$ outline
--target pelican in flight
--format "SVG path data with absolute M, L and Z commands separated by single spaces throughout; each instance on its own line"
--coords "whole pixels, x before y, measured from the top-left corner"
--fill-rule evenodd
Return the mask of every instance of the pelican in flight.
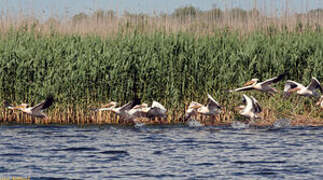
M 319 105 L 322 110 L 323 108 L 323 94 L 320 99 L 316 104 L 318 107 Z
M 319 93 L 315 90 L 319 90 L 322 94 L 323 93 L 323 89 L 318 80 L 314 77 L 312 77 L 311 83 L 307 86 L 306 87 L 303 85 L 294 81 L 288 80 L 285 85 L 284 90 L 284 96 L 287 97 L 292 93 L 295 92 L 299 95 L 309 97 L 320 97 Z
M 211 95 L 208 94 L 208 101 L 206 106 L 203 105 L 197 102 L 193 101 L 190 104 L 185 114 L 184 119 L 185 121 L 189 119 L 191 116 L 196 114 L 199 113 L 203 115 L 215 115 L 220 113 L 221 111 L 221 105 L 216 101 L 214 99 Z
M 152 105 L 150 106 L 152 107 L 149 107 L 143 108 L 143 112 L 148 114 L 146 116 L 149 118 L 166 118 L 167 116 L 167 110 L 163 105 L 156 101 L 153 101 Z
M 133 117 L 131 113 L 128 113 L 135 107 L 137 108 L 140 101 L 139 99 L 135 99 L 135 100 L 129 102 L 120 107 L 116 107 L 117 105 L 117 103 L 113 101 L 110 102 L 102 107 L 103 108 L 92 109 L 90 110 L 99 111 L 109 111 L 113 112 L 119 116 L 120 116 L 121 119 L 125 121 L 129 121 L 131 122 L 133 121 Z
M 270 86 L 271 84 L 276 83 L 282 80 L 283 78 L 286 74 L 285 73 L 280 75 L 262 82 L 257 82 L 260 80 L 256 78 L 255 78 L 251 80 L 244 84 L 244 87 L 238 88 L 233 90 L 229 90 L 229 92 L 237 92 L 251 90 L 257 90 L 262 92 L 266 92 L 272 94 L 272 95 L 278 92 L 276 89 Z
M 243 103 L 246 105 L 241 105 L 237 107 L 239 110 L 239 114 L 250 119 L 251 121 L 261 118 L 257 115 L 262 111 L 262 109 L 260 105 L 256 99 L 253 96 L 249 97 L 247 95 L 243 94 Z
M 54 98 L 52 96 L 48 96 L 44 101 L 32 107 L 26 107 L 29 105 L 25 104 L 26 103 L 14 107 L 9 105 L 8 103 L 5 103 L 5 106 L 9 109 L 13 110 L 17 110 L 22 111 L 22 112 L 30 115 L 34 117 L 45 118 L 47 118 L 47 115 L 42 111 L 44 110 L 51 106 L 53 104 Z
M 134 107 L 130 110 L 128 112 L 130 116 L 135 119 L 136 118 L 144 117 L 151 118 L 166 118 L 167 116 L 167 110 L 163 105 L 156 101 L 153 101 L 151 107 L 148 107 L 148 104 L 144 103 L 140 105 L 138 105 Z

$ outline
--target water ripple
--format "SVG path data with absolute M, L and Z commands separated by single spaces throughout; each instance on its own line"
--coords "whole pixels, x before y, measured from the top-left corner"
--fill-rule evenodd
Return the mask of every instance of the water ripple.
M 86 127 L 70 126 L 50 126 L 20 125 L 0 126 L 0 171 L 1 177 L 31 177 L 31 179 L 115 179 L 119 178 L 130 179 L 261 179 L 293 179 L 297 177 L 301 179 L 321 179 L 322 175 L 323 159 L 321 155 L 323 151 L 323 127 L 291 127 L 284 119 L 273 127 L 257 127 L 235 124 L 233 126 L 207 127 L 195 125 L 155 126 L 126 127 L 120 126 L 90 126 Z

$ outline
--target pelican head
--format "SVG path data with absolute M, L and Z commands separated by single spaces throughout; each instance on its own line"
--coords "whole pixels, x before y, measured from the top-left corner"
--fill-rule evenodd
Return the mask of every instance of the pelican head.
M 254 78 L 244 84 L 244 86 L 247 86 L 256 84 L 259 80 L 260 79 Z

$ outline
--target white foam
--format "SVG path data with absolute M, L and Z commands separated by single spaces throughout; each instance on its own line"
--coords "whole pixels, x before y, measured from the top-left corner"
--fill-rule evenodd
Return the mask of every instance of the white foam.
M 192 119 L 194 120 L 191 120 L 187 121 L 187 125 L 190 127 L 200 127 L 205 126 L 199 122 L 199 121 Z
M 231 128 L 238 129 L 244 129 L 249 128 L 249 124 L 244 123 L 239 121 L 235 121 L 233 122 L 232 122 L 231 126 L 233 127 Z

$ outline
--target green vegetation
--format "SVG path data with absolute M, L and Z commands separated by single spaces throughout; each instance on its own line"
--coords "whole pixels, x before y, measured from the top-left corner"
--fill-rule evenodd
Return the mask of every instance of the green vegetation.
M 215 96 L 218 101 L 224 104 L 230 104 L 233 99 L 240 100 L 240 94 L 227 94 L 224 90 L 241 86 L 245 82 L 254 77 L 261 79 L 269 78 L 288 71 L 290 79 L 307 84 L 313 75 L 322 81 L 323 77 L 323 32 L 318 31 L 288 32 L 267 33 L 263 32 L 255 32 L 240 38 L 239 33 L 223 31 L 200 37 L 195 37 L 188 33 L 155 33 L 147 35 L 139 33 L 124 34 L 113 37 L 102 38 L 97 36 L 64 35 L 56 33 L 48 35 L 42 35 L 34 32 L 17 31 L 13 30 L 0 36 L 0 93 L 1 99 L 8 99 L 13 102 L 37 102 L 45 97 L 49 93 L 54 94 L 57 100 L 56 106 L 66 106 L 75 105 L 86 108 L 91 104 L 113 100 L 124 102 L 132 99 L 136 94 L 145 101 L 158 100 L 168 108 L 181 109 L 191 100 L 205 102 L 207 92 Z M 279 108 L 295 108 L 291 105 L 275 106 Z M 251 92 L 263 98 L 269 99 L 264 95 L 255 92 Z M 283 82 L 280 82 L 278 90 L 283 88 Z

